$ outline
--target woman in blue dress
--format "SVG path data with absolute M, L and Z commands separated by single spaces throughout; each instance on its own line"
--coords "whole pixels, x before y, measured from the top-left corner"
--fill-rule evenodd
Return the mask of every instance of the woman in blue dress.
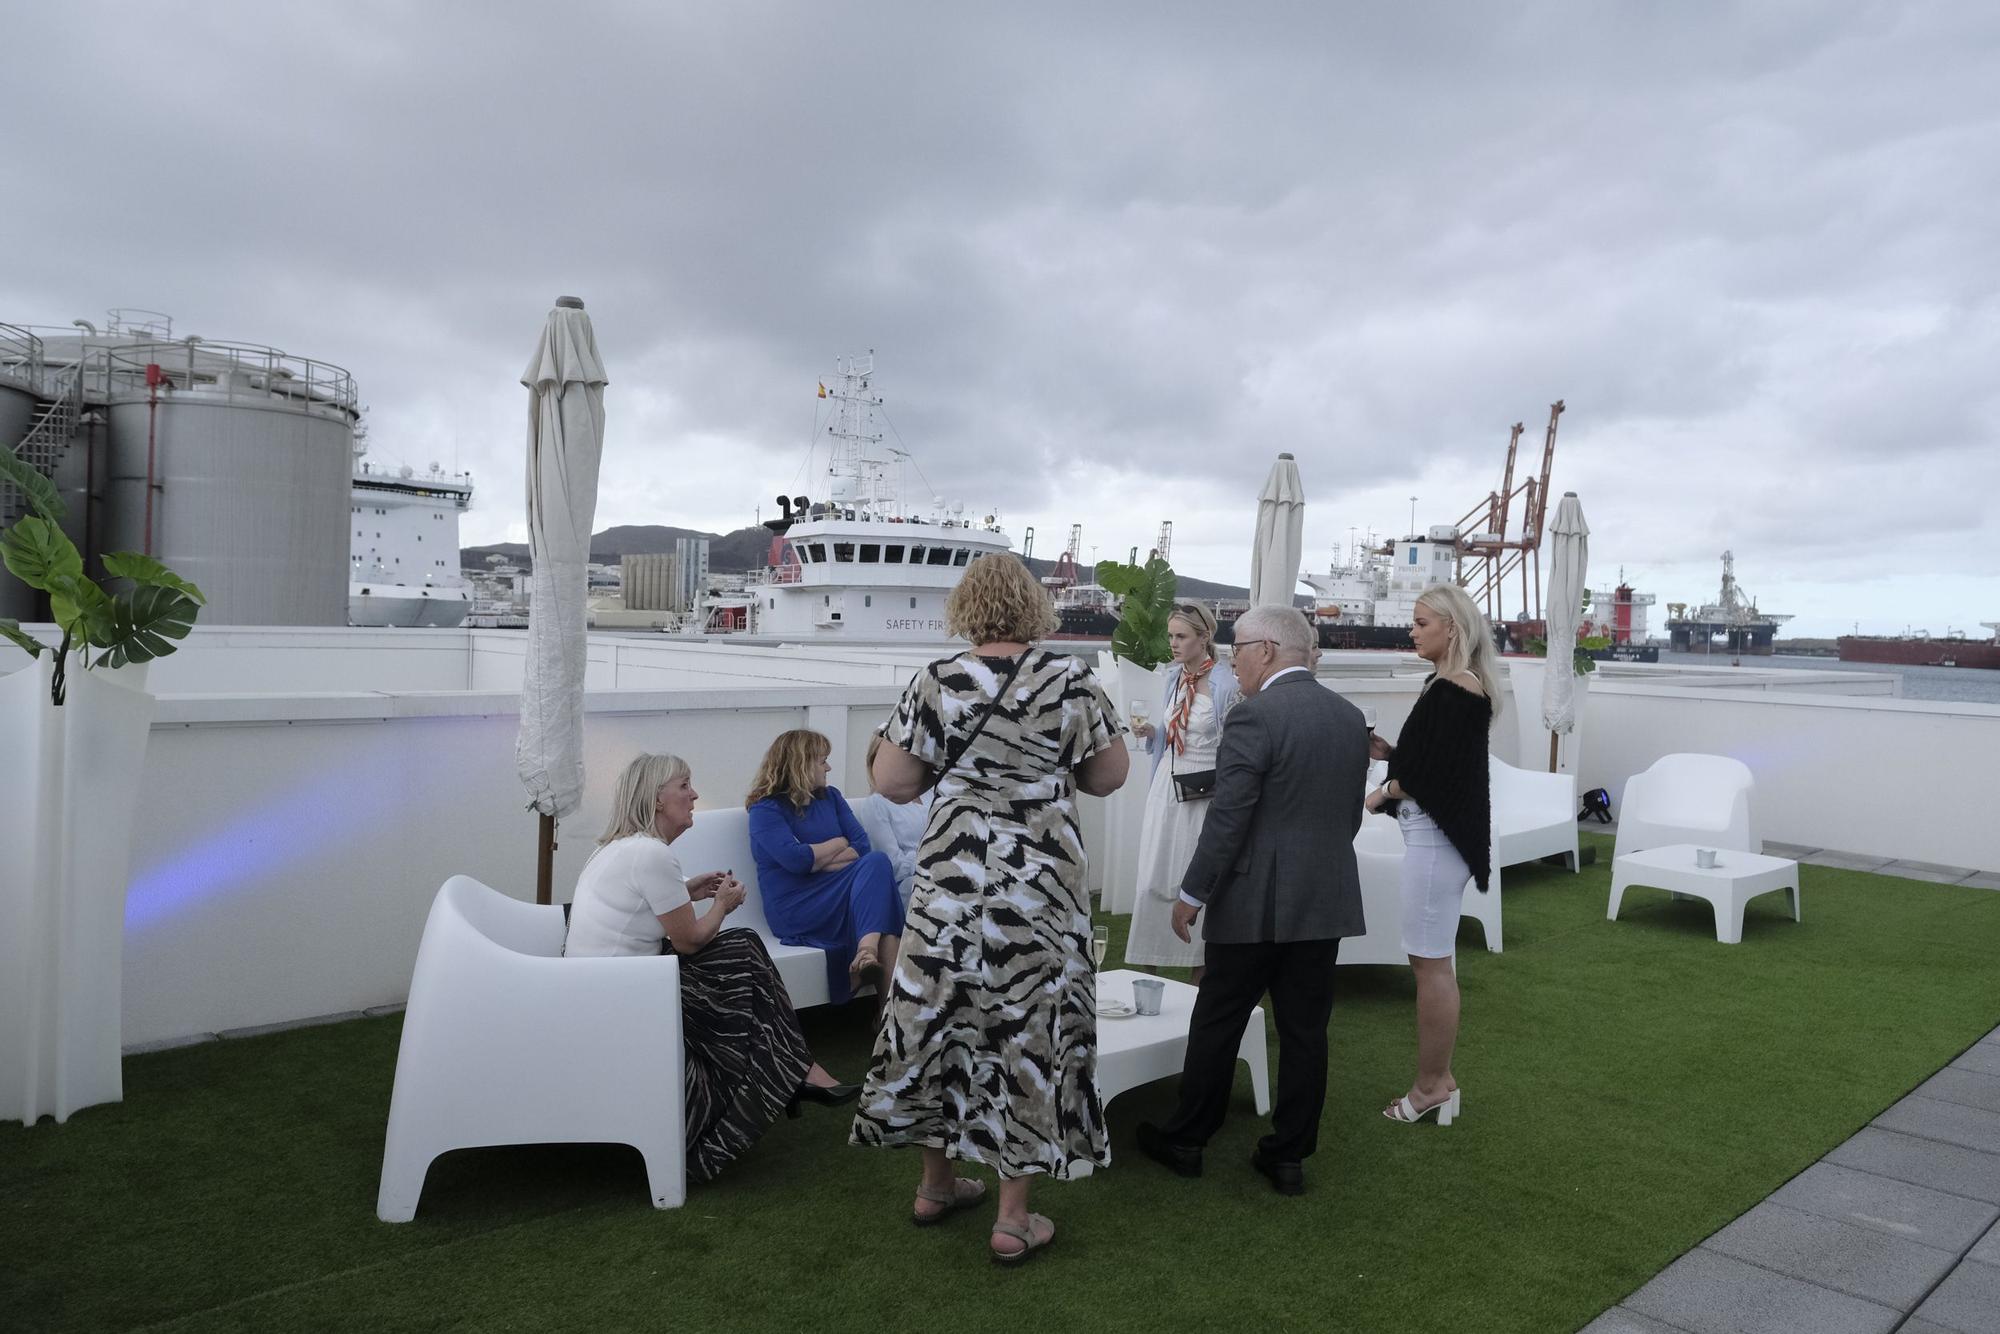
M 843 1003 L 865 982 L 883 996 L 883 980 L 893 972 L 902 925 L 893 865 L 887 853 L 875 850 L 841 792 L 827 784 L 831 743 L 819 732 L 801 729 L 780 734 L 766 753 L 746 799 L 750 838 L 766 917 L 773 933 L 785 944 L 818 948 L 827 952 L 829 989 L 834 1003 Z

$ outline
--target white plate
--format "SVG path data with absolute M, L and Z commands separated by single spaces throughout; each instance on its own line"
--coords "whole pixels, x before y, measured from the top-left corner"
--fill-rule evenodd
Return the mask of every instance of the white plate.
M 1099 1017 L 1113 1019 L 1132 1017 L 1136 1012 L 1133 1005 L 1118 1001 L 1099 1001 L 1096 1012 Z

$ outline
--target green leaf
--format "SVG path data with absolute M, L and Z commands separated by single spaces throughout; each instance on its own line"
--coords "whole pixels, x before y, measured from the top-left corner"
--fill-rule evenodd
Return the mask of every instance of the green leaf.
M 143 662 L 172 653 L 175 641 L 187 637 L 199 613 L 199 606 L 185 593 L 170 587 L 142 586 L 127 594 L 119 594 L 111 599 L 115 626 L 105 653 L 98 658 L 96 665 L 123 666 L 131 662 Z
M 31 515 L 21 519 L 0 536 L 0 557 L 7 569 L 24 583 L 41 591 L 50 591 L 50 582 L 67 577 L 82 577 L 82 560 L 73 543 L 52 521 Z
M 80 575 L 66 574 L 51 580 L 46 590 L 50 595 L 52 617 L 70 637 L 85 645 L 109 643 L 116 634 L 112 597 L 92 581 Z
M 0 639 L 8 640 L 29 653 L 33 657 L 39 657 L 46 647 L 38 640 L 22 631 L 17 620 L 10 618 L 0 618 Z
M 23 492 L 35 514 L 51 522 L 59 521 L 67 512 L 53 481 L 21 460 L 13 447 L 0 448 L 0 481 L 11 483 Z
M 1169 660 L 1168 625 L 1176 599 L 1177 579 L 1169 563 L 1155 555 L 1143 566 L 1101 561 L 1094 572 L 1097 582 L 1109 591 L 1122 596 L 1121 620 L 1112 637 L 1113 655 L 1149 669 Z
M 107 573 L 113 577 L 129 579 L 141 586 L 170 588 L 184 593 L 198 605 L 205 605 L 206 599 L 197 586 L 174 573 L 154 557 L 132 552 L 108 553 L 101 558 Z

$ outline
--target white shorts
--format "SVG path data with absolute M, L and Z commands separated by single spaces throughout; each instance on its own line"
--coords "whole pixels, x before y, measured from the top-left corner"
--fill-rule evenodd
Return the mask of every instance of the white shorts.
M 1453 955 L 1465 889 L 1471 877 L 1468 866 L 1440 828 L 1413 800 L 1401 800 L 1397 816 L 1406 849 L 1402 867 L 1402 946 L 1406 954 L 1422 958 L 1444 958 Z

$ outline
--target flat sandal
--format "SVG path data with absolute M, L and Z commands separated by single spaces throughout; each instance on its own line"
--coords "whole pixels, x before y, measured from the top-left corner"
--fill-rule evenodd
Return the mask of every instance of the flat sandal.
M 1047 1217 L 1031 1212 L 1028 1216 L 1029 1227 L 1024 1229 L 996 1220 L 991 1231 L 997 1234 L 1011 1237 L 1023 1243 L 1023 1249 L 1009 1254 L 988 1248 L 994 1263 L 1006 1266 L 1016 1266 L 1024 1263 L 1051 1244 L 1055 1238 L 1054 1225 Z M 1046 1236 L 1037 1240 L 1033 1233 L 1036 1223 L 1045 1224 L 1049 1230 Z
M 912 1224 L 919 1227 L 935 1226 L 954 1214 L 982 1203 L 986 1197 L 985 1183 L 973 1179 L 954 1177 L 952 1185 L 949 1189 L 937 1190 L 920 1183 L 916 1189 L 917 1199 L 944 1206 L 937 1213 L 927 1214 L 913 1211 L 911 1217 Z M 959 1188 L 967 1185 L 977 1188 L 969 1195 Z

